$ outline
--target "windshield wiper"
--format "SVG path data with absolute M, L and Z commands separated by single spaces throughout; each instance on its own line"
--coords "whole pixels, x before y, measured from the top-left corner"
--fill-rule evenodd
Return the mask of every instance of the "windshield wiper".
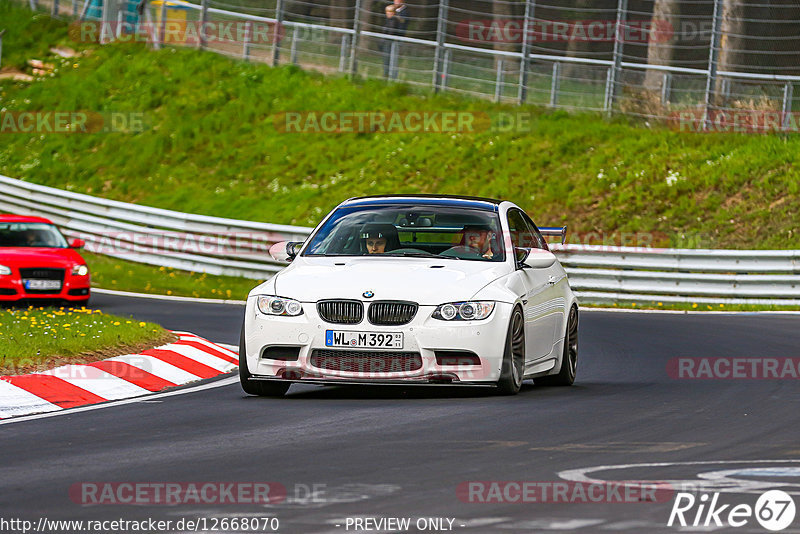
M 449 256 L 440 256 L 440 255 L 427 252 L 401 252 L 395 253 L 390 252 L 381 254 L 383 256 L 406 257 L 434 258 L 439 259 L 453 259 L 460 260 L 461 258 Z

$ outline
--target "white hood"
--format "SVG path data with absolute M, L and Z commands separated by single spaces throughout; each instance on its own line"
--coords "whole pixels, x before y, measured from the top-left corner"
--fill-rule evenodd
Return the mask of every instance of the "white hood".
M 447 259 L 368 257 L 299 257 L 293 263 L 275 277 L 275 293 L 280 296 L 308 302 L 334 298 L 364 300 L 363 292 L 370 291 L 374 293 L 373 300 L 401 300 L 417 302 L 421 305 L 436 305 L 446 302 L 470 299 L 483 287 L 500 277 L 510 273 L 510 267 L 505 263 Z

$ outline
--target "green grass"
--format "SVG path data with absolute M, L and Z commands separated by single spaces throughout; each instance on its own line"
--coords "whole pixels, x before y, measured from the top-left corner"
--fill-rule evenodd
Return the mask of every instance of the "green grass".
M 508 198 L 520 204 L 542 225 L 568 223 L 573 234 L 589 232 L 651 232 L 661 237 L 658 244 L 680 246 L 691 236 L 694 245 L 733 248 L 800 248 L 796 215 L 800 210 L 800 140 L 794 136 L 683 133 L 620 119 L 606 120 L 599 116 L 521 108 L 534 114 L 529 132 L 458 134 L 281 134 L 273 127 L 273 115 L 283 111 L 324 110 L 457 110 L 499 112 L 521 109 L 452 95 L 414 94 L 407 86 L 320 76 L 291 66 L 277 68 L 235 61 L 213 54 L 184 49 L 153 52 L 135 43 L 101 47 L 52 78 L 27 85 L 8 81 L 0 85 L 0 106 L 12 110 L 75 110 L 144 112 L 150 129 L 136 134 L 39 135 L 5 134 L 0 153 L 0 172 L 34 182 L 115 199 L 198 213 L 278 223 L 312 225 L 343 198 L 370 193 L 453 193 Z M 4 40 L 6 50 L 63 39 L 64 29 L 39 14 L 27 27 L 23 45 L 16 31 Z M 2 3 L 9 27 L 32 16 L 25 9 L 15 10 Z
M 3 348 L 0 354 L 0 374 L 4 375 L 24 373 L 65 364 L 92 361 L 156 346 L 174 339 L 173 335 L 156 324 L 137 321 L 103 313 L 98 310 L 82 308 L 30 308 L 24 309 L 0 309 L 0 344 Z
M 258 280 L 224 276 L 216 276 L 136 263 L 81 251 L 81 255 L 85 258 L 91 270 L 92 286 L 123 291 L 202 298 L 212 298 L 230 300 L 244 300 L 251 289 L 260 283 Z

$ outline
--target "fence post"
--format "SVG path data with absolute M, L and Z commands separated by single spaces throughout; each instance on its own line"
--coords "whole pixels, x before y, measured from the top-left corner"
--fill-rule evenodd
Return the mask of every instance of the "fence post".
M 497 62 L 494 99 L 495 102 L 500 102 L 502 95 L 504 61 L 501 57 Z
M 2 38 L 4 34 L 6 31 L 6 29 L 2 29 L 4 30 L 0 30 L 0 66 L 2 66 Z
M 560 87 L 560 74 L 561 66 L 560 62 L 555 62 L 553 65 L 551 82 L 550 99 L 550 107 L 556 108 L 558 104 L 558 95 Z
M 788 130 L 791 123 L 792 104 L 793 96 L 793 86 L 791 82 L 787 82 L 784 86 L 782 113 L 783 117 L 782 124 L 782 130 Z
M 276 20 L 274 28 L 273 36 L 272 59 L 272 65 L 273 67 L 278 65 L 280 53 L 279 42 L 279 36 L 283 22 L 284 12 L 284 0 L 277 0 L 276 9 Z
M 661 102 L 662 106 L 668 105 L 671 94 L 672 74 L 666 71 L 663 75 L 661 91 Z
M 437 28 L 436 45 L 434 59 L 433 78 L 432 83 L 434 90 L 438 92 L 441 86 L 443 55 L 444 46 L 446 35 L 446 29 L 448 14 L 448 0 L 440 0 L 438 13 Z
M 250 47 L 253 21 L 246 21 L 245 26 L 245 32 L 243 41 L 242 60 L 249 61 Z
M 347 52 L 349 45 L 349 34 L 343 34 L 341 40 L 340 54 L 339 63 L 339 71 L 344 72 L 346 68 L 347 56 Z
M 535 0 L 526 0 L 523 28 L 521 54 L 519 84 L 518 98 L 520 106 L 525 103 L 527 96 L 527 90 L 530 47 L 530 32 L 532 25 L 535 8 Z
M 78 15 L 77 0 L 72 0 L 71 5 L 71 16 L 75 17 L 76 16 Z
M 718 66 L 718 59 L 720 40 L 720 32 L 722 13 L 722 0 L 714 0 L 712 28 L 706 84 L 704 99 L 704 107 L 702 121 L 702 126 L 703 130 L 707 130 L 709 125 L 710 115 L 710 110 L 712 103 L 712 95 L 716 87 L 716 83 Z
M 166 18 L 166 8 L 167 0 L 161 0 L 160 13 L 159 33 L 158 42 L 158 49 L 165 47 Z
M 353 28 L 354 32 L 352 37 L 348 70 L 351 77 L 355 76 L 357 72 L 357 51 L 360 43 L 361 25 L 361 0 L 356 0 L 353 23 Z
M 606 86 L 604 109 L 610 115 L 613 109 L 614 102 L 616 98 L 617 88 L 621 72 L 621 67 L 624 36 L 623 30 L 627 23 L 627 0 L 618 0 L 617 17 L 614 35 L 613 60 L 614 64 L 609 73 L 609 77 Z
M 397 69 L 398 65 L 398 42 L 393 40 L 391 43 L 390 48 L 389 79 L 396 80 L 398 75 Z
M 198 35 L 199 36 L 198 43 L 198 48 L 202 50 L 207 46 L 207 41 L 206 30 L 207 20 L 208 14 L 209 0 L 202 0 L 201 2 L 200 25 Z
M 452 51 L 451 49 L 446 49 L 444 55 L 443 61 L 442 76 L 442 84 L 441 89 L 446 90 L 449 84 L 449 76 L 450 66 Z
M 32 11 L 36 11 L 37 9 L 37 5 L 36 0 L 29 0 L 29 6 Z
M 53 17 L 57 17 L 59 14 L 59 0 L 53 0 L 53 2 L 51 14 Z

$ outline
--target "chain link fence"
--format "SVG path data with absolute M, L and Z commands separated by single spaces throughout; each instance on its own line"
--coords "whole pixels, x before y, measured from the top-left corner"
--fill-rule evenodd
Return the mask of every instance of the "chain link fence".
M 44 1 L 54 15 L 74 17 L 99 27 L 99 40 L 104 42 L 132 34 L 143 35 L 156 46 L 193 46 L 240 58 L 274 65 L 292 63 L 325 72 L 385 78 L 440 91 L 451 91 L 510 103 L 624 114 L 671 122 L 683 129 L 725 131 L 799 131 L 793 86 L 800 78 L 800 4 L 795 0 L 421 0 L 411 2 L 376 0 L 199 0 L 195 3 L 165 0 L 29 0 L 32 9 Z

